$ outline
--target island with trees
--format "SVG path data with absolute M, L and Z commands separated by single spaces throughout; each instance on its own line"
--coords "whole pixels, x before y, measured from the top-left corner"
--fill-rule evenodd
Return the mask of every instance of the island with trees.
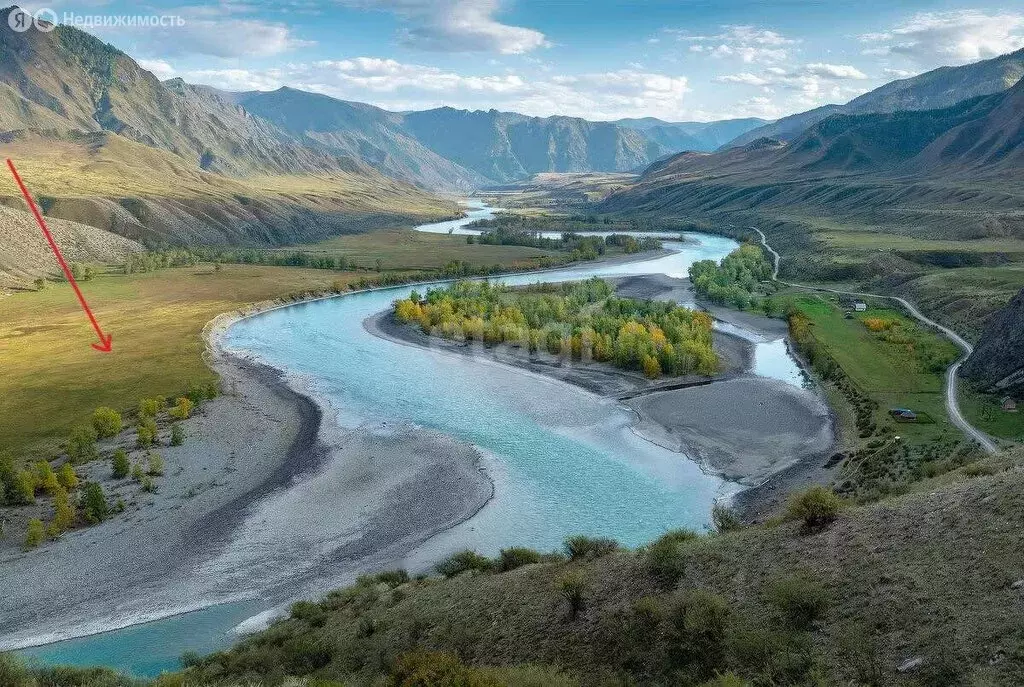
M 642 372 L 648 379 L 692 374 L 711 375 L 719 369 L 719 359 L 713 348 L 711 317 L 705 313 L 664 302 L 644 301 L 616 297 L 610 284 L 598 277 L 586 281 L 555 284 L 537 284 L 518 288 L 484 282 L 457 282 L 445 288 L 427 290 L 425 297 L 414 291 L 409 297 L 394 302 L 394 315 L 399 322 L 420 327 L 424 333 L 448 340 L 482 343 L 487 346 L 506 345 L 532 354 L 543 352 L 569 360 L 605 363 L 620 369 Z

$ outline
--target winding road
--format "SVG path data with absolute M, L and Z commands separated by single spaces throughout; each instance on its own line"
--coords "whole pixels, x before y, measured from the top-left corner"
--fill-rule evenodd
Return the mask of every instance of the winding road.
M 774 257 L 772 280 L 790 287 L 814 291 L 844 295 L 885 299 L 897 302 L 914 318 L 923 324 L 940 332 L 960 348 L 964 353 L 946 370 L 945 396 L 945 405 L 952 423 L 981 446 L 983 450 L 990 454 L 996 453 L 999 449 L 989 436 L 969 423 L 960 410 L 957 393 L 958 375 L 960 368 L 973 351 L 971 344 L 951 329 L 925 316 L 914 304 L 903 298 L 895 296 L 865 292 L 847 291 L 782 281 L 778 277 L 782 257 L 769 243 L 763 231 L 755 227 L 748 227 L 759 235 L 762 245 Z

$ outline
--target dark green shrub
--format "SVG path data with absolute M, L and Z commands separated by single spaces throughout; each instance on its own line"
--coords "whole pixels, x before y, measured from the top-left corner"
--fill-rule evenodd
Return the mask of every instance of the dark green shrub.
M 436 570 L 441 574 L 447 577 L 452 577 L 468 571 L 489 572 L 493 567 L 493 561 L 488 558 L 470 550 L 464 550 L 450 556 L 436 566 Z
M 716 503 L 712 509 L 712 519 L 715 530 L 720 533 L 724 533 L 738 530 L 743 528 L 743 523 L 738 513 L 731 507 Z
M 815 486 L 793 495 L 788 502 L 786 514 L 789 519 L 802 520 L 806 529 L 819 529 L 834 521 L 837 517 L 843 505 L 842 500 L 830 489 L 820 486 Z
M 107 517 L 109 509 L 104 493 L 100 484 L 93 482 L 87 483 L 82 491 L 81 502 L 81 507 L 88 522 L 95 524 L 102 521 Z
M 72 462 L 81 463 L 95 459 L 97 455 L 96 442 L 97 436 L 93 427 L 86 425 L 80 425 L 71 430 L 66 446 L 66 451 L 69 458 Z
M 314 627 L 321 627 L 326 623 L 327 615 L 326 610 L 318 603 L 307 601 L 298 601 L 291 606 L 290 612 L 293 619 L 301 620 L 307 622 Z
M 485 678 L 477 671 L 464 665 L 456 656 L 447 653 L 420 651 L 415 651 L 399 658 L 391 672 L 391 684 L 399 687 L 498 687 L 498 681 Z
M 684 545 L 699 539 L 699 535 L 691 530 L 685 529 L 676 529 L 665 533 L 651 544 L 647 549 L 645 557 L 646 568 L 659 585 L 666 589 L 672 588 L 685 573 L 685 560 Z
M 696 589 L 686 593 L 670 611 L 670 643 L 672 648 L 669 653 L 672 661 L 696 680 L 708 679 L 724 666 L 726 658 L 726 644 L 730 615 L 730 610 L 726 601 L 721 597 L 703 590 Z
M 320 638 L 303 635 L 298 635 L 285 642 L 281 647 L 283 664 L 289 674 L 302 676 L 323 668 L 331 661 L 332 654 L 330 646 Z
M 151 417 L 143 417 L 137 427 L 137 445 L 142 448 L 148 448 L 156 441 L 158 430 L 155 420 Z
M 497 567 L 500 572 L 506 572 L 527 565 L 535 564 L 541 562 L 542 556 L 540 553 L 532 549 L 524 547 L 510 547 L 512 548 L 502 549 L 498 558 Z
M 584 598 L 585 586 L 585 582 L 581 575 L 574 573 L 570 573 L 558 579 L 557 586 L 561 596 L 567 602 L 570 620 L 575 620 L 579 613 L 584 607 L 585 602 Z
M 129 460 L 125 451 L 119 448 L 115 452 L 112 458 L 112 476 L 116 479 L 122 479 L 128 476 L 131 468 Z
M 377 582 L 385 584 L 391 588 L 395 588 L 410 581 L 410 578 L 407 571 L 403 569 L 396 569 L 378 573 L 375 577 Z
M 829 598 L 826 590 L 822 585 L 802 577 L 794 576 L 775 580 L 769 584 L 767 598 L 778 609 L 787 625 L 797 630 L 806 630 L 825 614 L 829 604 Z
M 566 539 L 564 543 L 564 550 L 571 560 L 575 561 L 590 558 L 597 558 L 613 552 L 619 548 L 618 542 L 610 538 L 591 537 L 584 535 L 575 535 Z

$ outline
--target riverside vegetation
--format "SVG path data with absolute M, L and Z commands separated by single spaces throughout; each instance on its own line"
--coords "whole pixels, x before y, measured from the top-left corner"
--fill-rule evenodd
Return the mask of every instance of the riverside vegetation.
M 543 349 L 551 354 L 612 364 L 620 368 L 640 371 L 652 379 L 662 375 L 713 374 L 718 366 L 718 358 L 712 347 L 712 320 L 707 314 L 663 302 L 640 301 L 615 297 L 611 285 L 597 277 L 581 282 L 554 284 L 538 284 L 518 289 L 486 283 L 459 282 L 447 288 L 427 290 L 425 298 L 416 293 L 394 304 L 395 315 L 399 322 L 417 325 L 426 333 L 453 340 L 481 342 L 488 345 L 505 344 L 535 353 Z

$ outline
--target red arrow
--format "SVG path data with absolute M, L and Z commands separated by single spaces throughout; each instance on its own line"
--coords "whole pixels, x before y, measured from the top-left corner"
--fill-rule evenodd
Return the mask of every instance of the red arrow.
M 69 283 L 72 287 L 83 309 L 100 339 L 100 343 L 91 344 L 94 349 L 104 352 L 110 352 L 112 348 L 112 336 L 104 333 L 87 303 L 62 254 L 47 226 L 44 219 L 37 206 L 19 175 L 11 159 L 7 159 L 7 164 L 13 176 L 54 254 Z

